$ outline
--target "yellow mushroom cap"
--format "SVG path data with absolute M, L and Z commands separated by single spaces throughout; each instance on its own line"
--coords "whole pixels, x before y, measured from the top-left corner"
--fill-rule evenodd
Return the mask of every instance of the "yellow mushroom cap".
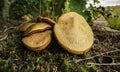
M 47 17 L 43 17 L 39 16 L 37 19 L 37 22 L 45 22 L 51 25 L 54 25 L 56 22 L 53 20 Z
M 42 22 L 38 23 L 37 23 L 33 25 L 32 25 L 24 32 L 23 36 L 29 35 L 37 32 L 42 32 L 52 28 L 49 24 Z
M 44 32 L 39 33 L 35 33 L 29 36 L 27 36 L 23 38 L 22 39 L 23 44 L 28 48 L 35 51 L 40 51 L 44 49 L 48 46 L 51 41 L 51 33 L 53 33 L 49 30 Z
M 74 12 L 68 12 L 70 13 L 63 14 L 58 20 L 57 24 L 55 24 L 54 29 L 54 33 L 60 45 L 69 52 L 75 54 L 82 54 L 86 52 L 88 52 L 92 45 L 94 40 L 94 36 L 92 30 L 89 25 L 84 18 L 80 15 Z
M 32 25 L 36 23 L 27 23 L 20 25 L 21 26 L 17 29 L 21 32 L 23 32 L 27 30 L 27 28 L 28 28 Z

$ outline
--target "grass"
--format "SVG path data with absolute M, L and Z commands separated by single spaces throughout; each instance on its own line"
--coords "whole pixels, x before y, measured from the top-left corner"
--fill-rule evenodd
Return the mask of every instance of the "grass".
M 109 23 L 111 28 L 120 30 L 120 18 L 107 18 L 108 23 Z
M 112 9 L 112 13 L 118 16 L 119 17 L 109 17 L 105 19 L 108 21 L 108 22 L 111 28 L 115 29 L 120 30 L 120 6 L 114 6 L 110 7 Z
M 17 27 L 20 25 L 15 25 L 18 24 L 20 23 L 14 22 L 12 23 L 9 22 L 7 26 L 4 28 L 5 27 L 1 27 L 1 32 L 7 28 L 8 30 L 5 32 L 9 35 L 8 36 L 5 40 L 1 41 L 0 42 L 0 72 L 95 72 L 99 70 L 97 69 L 100 69 L 108 71 L 113 71 L 111 70 L 119 71 L 119 66 L 104 66 L 88 65 L 87 63 L 91 62 L 94 63 L 99 63 L 97 62 L 100 56 L 98 57 L 87 60 L 82 61 L 75 63 L 76 60 L 80 59 L 84 59 L 90 57 L 106 52 L 117 49 L 119 49 L 119 44 L 120 42 L 117 40 L 120 40 L 119 35 L 118 35 L 115 37 L 111 35 L 109 35 L 109 33 L 104 32 L 100 32 L 96 30 L 94 30 L 95 38 L 96 39 L 93 46 L 92 47 L 90 51 L 85 54 L 80 55 L 76 55 L 69 53 L 60 46 L 56 41 L 54 37 L 53 36 L 53 40 L 49 46 L 45 49 L 40 52 L 35 52 L 28 49 L 22 44 L 21 39 L 21 35 L 17 30 L 17 28 L 9 28 L 12 27 Z M 118 56 L 120 55 L 117 51 L 116 53 L 106 54 L 108 56 Z M 119 58 L 115 58 L 116 62 L 120 62 L 120 60 Z M 1 24 L 4 24 L 2 21 Z
M 113 6 L 112 9 L 113 7 L 113 12 L 120 16 L 120 6 Z

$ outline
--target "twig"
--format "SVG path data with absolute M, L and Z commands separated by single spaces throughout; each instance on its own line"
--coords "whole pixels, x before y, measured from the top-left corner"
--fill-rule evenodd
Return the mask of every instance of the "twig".
M 8 27 L 10 28 L 7 28 L 2 32 L 6 32 L 10 29 L 16 29 L 16 27 Z
M 11 27 L 4 29 L 3 33 L 8 33 L 6 32 L 10 29 L 16 29 L 16 27 Z M 4 36 L 1 35 L 0 40 L 1 41 L 5 40 L 8 36 L 8 34 L 7 34 Z
M 20 59 L 9 59 L 7 60 L 0 60 L 1 61 L 7 62 L 12 61 L 18 61 Z
M 120 51 L 118 48 L 117 50 L 115 50 L 103 53 L 90 57 L 82 59 L 74 60 L 75 64 L 76 63 L 87 60 L 92 59 L 96 57 L 101 56 L 107 54 L 116 52 Z
M 8 35 L 7 33 L 4 37 L 0 38 L 0 42 L 1 41 L 5 40 L 8 36 Z
M 102 65 L 103 66 L 110 65 L 108 66 L 115 65 L 120 65 L 120 63 L 87 63 L 87 64 L 100 66 Z

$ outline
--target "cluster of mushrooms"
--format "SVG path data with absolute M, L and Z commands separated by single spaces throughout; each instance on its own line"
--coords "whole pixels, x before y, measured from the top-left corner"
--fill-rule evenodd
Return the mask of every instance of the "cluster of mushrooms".
M 19 30 L 19 31 L 23 32 L 23 36 L 22 41 L 25 46 L 30 49 L 34 51 L 40 51 L 44 49 L 51 43 L 52 38 L 52 34 L 53 32 L 57 41 L 60 45 L 63 48 L 69 52 L 75 54 L 84 54 L 82 53 L 88 52 L 92 45 L 93 45 L 94 37 L 92 30 L 89 25 L 83 17 L 79 14 L 75 12 L 70 12 L 63 14 L 58 20 L 57 22 L 56 22 L 49 18 L 45 17 L 39 17 L 37 18 L 37 22 L 35 23 L 27 23 L 20 25 Z

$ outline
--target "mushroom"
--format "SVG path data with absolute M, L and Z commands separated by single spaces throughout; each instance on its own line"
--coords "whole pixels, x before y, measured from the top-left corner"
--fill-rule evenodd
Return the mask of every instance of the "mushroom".
M 21 25 L 20 25 L 18 29 L 20 32 L 23 32 L 27 30 L 27 28 L 31 27 L 29 26 L 36 24 L 34 23 L 26 23 Z
M 48 46 L 51 41 L 51 33 L 53 33 L 49 30 L 47 30 L 47 31 L 39 33 L 35 33 L 30 35 L 23 38 L 22 39 L 23 44 L 29 49 L 33 50 L 34 51 L 40 51 L 44 49 Z
M 34 51 L 40 51 L 44 49 L 50 44 L 52 37 L 52 27 L 55 27 L 53 28 L 54 34 L 58 42 L 61 46 L 62 47 L 69 52 L 75 54 L 82 54 L 89 51 L 89 50 L 92 46 L 94 41 L 94 36 L 92 30 L 89 25 L 83 17 L 79 14 L 75 12 L 64 13 L 58 20 L 57 23 L 51 19 L 46 17 L 38 17 L 37 19 L 37 23 L 29 25 L 30 24 L 22 25 L 19 29 L 19 30 L 24 31 L 23 37 L 24 36 L 22 39 L 23 44 L 28 48 Z
M 89 25 L 84 18 L 80 15 L 74 12 L 68 12 L 70 13 L 63 14 L 58 20 L 57 24 L 54 25 L 54 34 L 56 38 L 57 39 L 59 44 L 65 49 L 69 52 L 75 54 L 82 54 L 86 52 L 88 52 L 92 45 L 94 40 L 94 36 L 92 30 Z
M 53 22 L 55 22 L 50 19 L 45 18 L 45 21 L 43 17 L 43 21 L 38 22 L 33 24 L 31 23 L 24 24 L 19 27 L 20 32 L 21 31 L 24 31 L 22 41 L 25 46 L 29 49 L 33 50 L 34 51 L 40 51 L 44 49 L 50 44 L 52 37 L 52 32 L 51 28 L 52 30 L 52 25 L 51 24 L 53 24 Z M 50 24 L 48 23 L 52 23 Z
M 29 35 L 34 33 L 41 32 L 48 30 L 52 28 L 49 24 L 42 22 L 38 23 L 32 25 L 24 32 L 23 36 Z
M 54 25 L 56 22 L 51 19 L 47 17 L 43 17 L 39 16 L 37 19 L 37 22 L 45 22 L 51 25 Z

